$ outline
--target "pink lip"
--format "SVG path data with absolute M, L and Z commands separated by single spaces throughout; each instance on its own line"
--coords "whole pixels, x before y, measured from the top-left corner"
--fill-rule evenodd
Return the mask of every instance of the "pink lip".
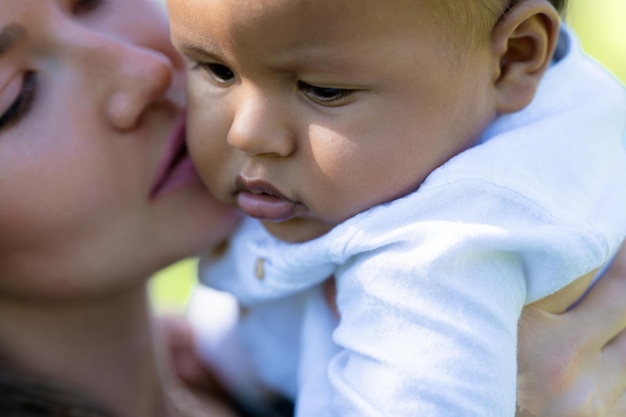
M 153 199 L 167 192 L 173 191 L 199 179 L 198 175 L 194 167 L 188 154 L 185 139 L 186 134 L 185 125 L 185 118 L 184 115 L 174 128 L 168 140 L 165 154 L 160 163 L 155 181 L 149 196 Z
M 262 180 L 254 180 L 246 179 L 239 175 L 236 179 L 237 203 L 242 211 L 249 216 L 257 219 L 276 222 L 286 221 L 296 216 L 302 207 L 302 205 L 287 198 L 271 184 Z

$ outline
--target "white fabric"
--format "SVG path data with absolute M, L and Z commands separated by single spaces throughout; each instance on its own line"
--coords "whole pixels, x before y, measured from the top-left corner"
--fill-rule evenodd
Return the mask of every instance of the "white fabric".
M 198 352 L 201 359 L 210 364 L 211 369 L 219 375 L 222 384 L 228 389 L 237 393 L 243 403 L 248 404 L 263 403 L 267 396 L 267 390 L 264 383 L 260 380 L 247 352 L 242 345 L 237 327 L 240 317 L 239 306 L 236 299 L 232 295 L 205 287 L 200 286 L 194 289 L 186 314 L 190 324 L 194 328 L 203 330 L 196 333 L 196 344 L 201 347 Z
M 501 117 L 487 130 L 480 144 L 456 156 L 431 174 L 416 193 L 370 209 L 344 222 L 322 237 L 302 244 L 288 244 L 272 238 L 256 220 L 247 220 L 233 238 L 226 257 L 201 260 L 201 280 L 208 285 L 232 293 L 249 310 L 239 330 L 263 381 L 298 401 L 297 416 L 409 416 L 502 417 L 515 415 L 517 322 L 523 306 L 552 293 L 608 261 L 626 234 L 626 153 L 623 140 L 626 123 L 626 96 L 620 84 L 581 54 L 570 32 L 566 32 L 570 45 L 565 56 L 548 71 L 533 102 L 522 112 Z M 324 302 L 320 284 L 334 273 L 337 284 L 337 304 L 342 318 L 338 324 Z M 264 259 L 264 279 L 254 277 L 258 259 Z

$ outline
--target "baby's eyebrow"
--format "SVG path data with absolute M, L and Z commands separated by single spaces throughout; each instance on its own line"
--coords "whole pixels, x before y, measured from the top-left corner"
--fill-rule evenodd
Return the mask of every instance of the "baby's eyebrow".
M 180 49 L 185 52 L 188 52 L 200 55 L 214 55 L 207 50 L 197 45 L 190 43 L 183 43 L 181 44 L 180 45 Z
M 184 37 L 180 37 L 176 42 L 178 48 L 181 53 L 188 54 L 199 55 L 212 58 L 217 58 L 221 49 L 217 43 L 208 40 L 201 43 L 194 41 L 188 39 Z
M 26 37 L 27 32 L 24 26 L 15 23 L 11 23 L 6 26 L 0 30 L 0 57 L 8 52 L 17 45 L 20 41 Z

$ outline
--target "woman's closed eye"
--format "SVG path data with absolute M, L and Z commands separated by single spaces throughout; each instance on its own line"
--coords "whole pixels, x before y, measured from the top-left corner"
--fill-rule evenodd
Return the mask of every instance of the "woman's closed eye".
M 72 6 L 72 12 L 75 14 L 82 14 L 90 12 L 94 10 L 103 4 L 107 0 L 75 0 Z
M 16 97 L 0 117 L 0 132 L 19 122 L 28 112 L 32 106 L 35 97 L 37 82 L 37 76 L 35 72 L 26 72 L 23 77 L 20 90 Z
M 334 107 L 351 103 L 353 94 L 358 90 L 340 88 L 316 86 L 299 80 L 298 85 L 298 89 L 308 98 L 312 101 L 318 104 L 329 107 Z

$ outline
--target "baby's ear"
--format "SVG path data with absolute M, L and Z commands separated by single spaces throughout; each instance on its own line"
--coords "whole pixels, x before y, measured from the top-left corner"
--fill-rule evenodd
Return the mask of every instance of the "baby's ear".
M 558 12 L 545 0 L 521 0 L 507 12 L 494 29 L 491 39 L 491 47 L 499 66 L 496 70 L 495 86 L 496 90 L 496 105 L 498 113 L 510 113 L 518 111 L 527 106 L 534 96 L 541 78 L 551 62 L 558 37 L 560 21 Z

